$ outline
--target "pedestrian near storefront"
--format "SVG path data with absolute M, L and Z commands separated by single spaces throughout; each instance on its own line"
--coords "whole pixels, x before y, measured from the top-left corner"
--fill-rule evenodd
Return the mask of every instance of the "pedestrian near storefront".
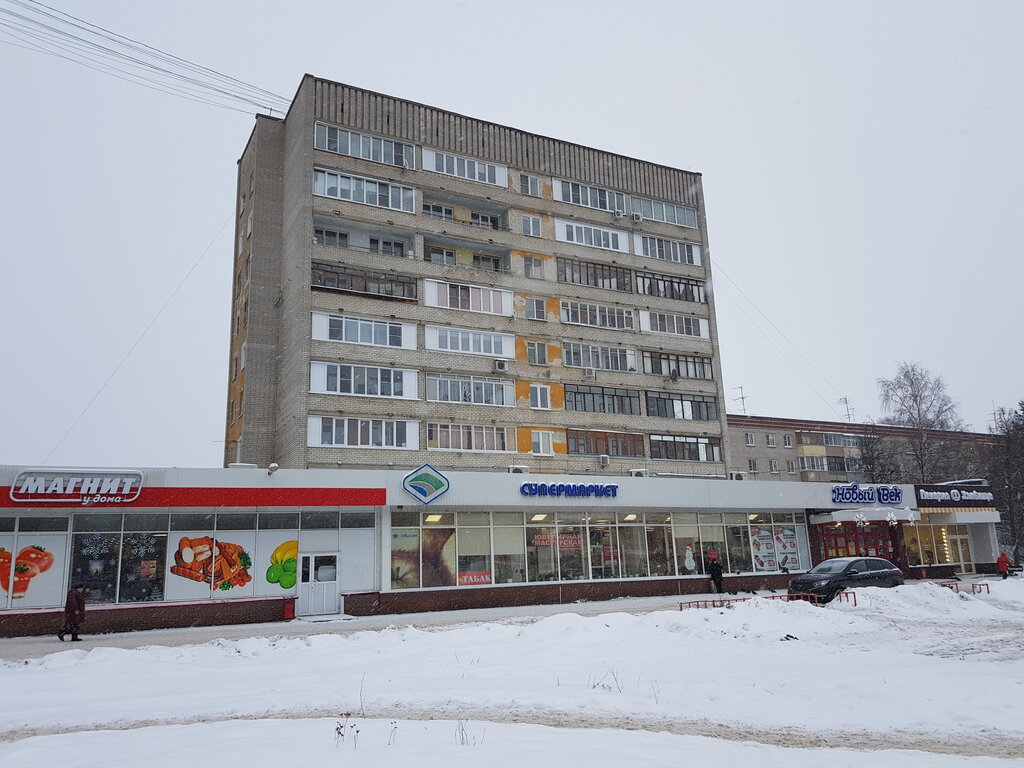
M 69 590 L 65 605 L 64 624 L 57 633 L 58 639 L 63 642 L 66 634 L 71 633 L 71 641 L 81 641 L 79 634 L 80 624 L 84 621 L 85 613 L 84 584 L 76 584 Z
M 1008 577 L 1009 570 L 1011 562 L 1006 552 L 1001 552 L 1001 553 L 996 562 L 997 570 L 1004 580 Z
M 723 594 L 723 570 L 719 561 L 716 559 L 709 562 L 708 567 L 708 572 L 715 589 L 715 592 L 720 595 Z

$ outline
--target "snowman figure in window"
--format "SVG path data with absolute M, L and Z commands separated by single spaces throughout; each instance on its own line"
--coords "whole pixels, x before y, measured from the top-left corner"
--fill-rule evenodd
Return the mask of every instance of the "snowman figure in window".
M 686 546 L 684 556 L 684 569 L 689 572 L 692 573 L 696 571 L 696 566 L 692 546 Z

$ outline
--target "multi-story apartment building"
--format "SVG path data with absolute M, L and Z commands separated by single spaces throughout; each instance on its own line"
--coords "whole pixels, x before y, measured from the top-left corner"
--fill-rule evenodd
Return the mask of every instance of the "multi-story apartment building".
M 916 429 L 899 426 L 727 414 L 727 438 L 730 445 L 729 477 L 733 479 L 760 480 L 778 480 L 843 483 L 852 482 L 933 482 L 966 478 L 974 474 L 980 452 L 992 445 L 998 438 L 985 433 L 926 430 L 924 436 Z M 952 476 L 925 478 L 915 477 L 913 450 L 908 443 L 920 443 L 922 437 L 929 440 L 952 460 L 941 463 Z
M 237 218 L 225 461 L 298 468 L 413 468 L 427 461 L 439 467 L 526 472 L 726 476 L 725 415 L 700 175 L 525 132 L 306 75 L 284 120 L 260 115 L 239 163 Z

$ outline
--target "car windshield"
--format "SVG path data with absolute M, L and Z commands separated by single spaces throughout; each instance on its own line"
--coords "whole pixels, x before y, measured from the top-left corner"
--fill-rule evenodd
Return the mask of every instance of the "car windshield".
M 849 565 L 850 561 L 844 560 L 829 560 L 818 564 L 808 572 L 814 574 L 833 573 L 841 572 Z

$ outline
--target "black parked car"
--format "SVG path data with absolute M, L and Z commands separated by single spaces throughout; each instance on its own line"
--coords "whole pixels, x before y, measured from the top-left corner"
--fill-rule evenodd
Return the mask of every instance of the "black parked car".
M 891 587 L 902 585 L 905 581 L 902 572 L 892 563 L 886 559 L 874 557 L 848 557 L 830 559 L 822 562 L 806 573 L 797 576 L 790 581 L 788 594 L 813 594 L 821 598 L 822 602 L 830 602 L 837 593 L 845 589 L 868 586 Z

